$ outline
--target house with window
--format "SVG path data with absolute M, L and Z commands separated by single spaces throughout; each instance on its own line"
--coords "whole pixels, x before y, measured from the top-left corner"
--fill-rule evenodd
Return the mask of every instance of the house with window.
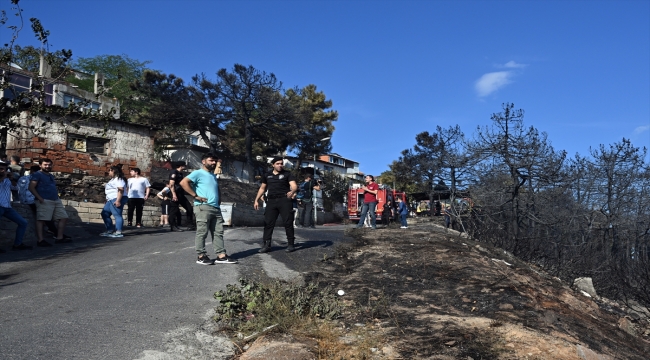
M 54 161 L 54 171 L 59 172 L 85 175 L 104 176 L 109 165 L 123 164 L 125 172 L 131 167 L 139 167 L 145 174 L 150 171 L 154 153 L 154 140 L 155 130 L 148 126 L 119 121 L 119 100 L 80 89 L 72 84 L 27 72 L 19 68 L 0 68 L 10 73 L 6 78 L 9 83 L 0 93 L 4 101 L 11 101 L 19 92 L 30 91 L 36 81 L 45 88 L 44 104 L 65 107 L 74 106 L 81 112 L 97 112 L 112 115 L 113 120 L 102 121 L 85 119 L 78 115 L 69 115 L 59 118 L 47 118 L 48 114 L 42 114 L 35 116 L 25 112 L 15 121 L 20 125 L 14 129 L 0 129 L 1 133 L 6 136 L 1 145 L 8 155 L 18 155 L 26 167 L 42 158 L 48 158 Z M 96 83 L 101 83 L 101 75 L 96 74 Z
M 313 168 L 316 174 L 322 175 L 323 172 L 328 171 L 332 171 L 338 174 L 342 177 L 345 177 L 354 180 L 363 181 L 363 173 L 360 172 L 358 162 L 345 158 L 340 155 L 335 153 L 320 155 L 310 159 L 303 159 L 300 168 Z M 295 158 L 290 158 L 294 161 L 298 160 Z
M 165 145 L 162 152 L 164 160 L 170 161 L 172 164 L 177 163 L 184 162 L 189 170 L 200 169 L 202 166 L 201 159 L 204 154 L 210 152 L 210 144 L 207 144 L 200 135 L 198 131 L 188 134 L 184 142 L 179 140 L 175 143 Z M 242 161 L 226 158 L 222 158 L 221 171 L 221 178 L 230 179 L 242 182 L 248 182 L 255 181 L 255 175 L 260 173 L 262 170 L 252 168 Z M 208 133 L 209 140 L 213 142 L 218 141 L 215 135 Z M 217 142 L 216 145 L 218 148 L 221 144 Z M 261 157 L 256 160 L 260 161 Z
M 167 160 L 174 163 L 184 162 L 189 169 L 197 169 L 201 168 L 201 157 L 206 153 L 210 151 L 210 145 L 206 143 L 200 135 L 198 131 L 196 131 L 186 136 L 185 141 L 178 140 L 174 143 L 164 145 L 162 153 L 163 157 L 161 160 Z M 208 134 L 210 141 L 216 141 L 216 136 Z

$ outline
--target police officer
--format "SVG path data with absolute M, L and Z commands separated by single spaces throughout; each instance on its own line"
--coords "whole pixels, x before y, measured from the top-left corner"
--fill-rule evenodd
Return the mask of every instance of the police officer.
M 195 230 L 196 228 L 194 223 L 193 210 L 190 203 L 186 197 L 186 193 L 181 186 L 180 183 L 184 176 L 183 172 L 186 168 L 186 163 L 179 163 L 174 171 L 169 175 L 170 189 L 172 196 L 169 212 L 170 231 L 182 231 L 179 227 L 181 224 L 181 217 L 179 211 L 179 205 L 183 207 L 186 211 L 188 230 Z
M 291 252 L 295 251 L 294 244 L 295 240 L 293 222 L 293 210 L 292 199 L 297 192 L 298 188 L 295 177 L 288 171 L 284 170 L 284 159 L 281 157 L 274 157 L 271 162 L 273 170 L 263 175 L 262 179 L 262 183 L 255 199 L 254 206 L 255 210 L 259 209 L 259 201 L 265 192 L 268 190 L 266 207 L 265 212 L 265 224 L 263 238 L 263 246 L 258 252 L 265 253 L 271 251 L 271 241 L 273 232 L 278 215 L 281 215 L 286 233 L 288 244 L 286 251 Z

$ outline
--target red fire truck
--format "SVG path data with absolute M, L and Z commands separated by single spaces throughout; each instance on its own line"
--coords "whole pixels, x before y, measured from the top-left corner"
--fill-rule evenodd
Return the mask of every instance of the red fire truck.
M 356 184 L 349 188 L 347 196 L 347 204 L 348 218 L 351 220 L 359 220 L 364 200 L 364 190 L 362 190 L 360 184 Z M 381 221 L 381 217 L 384 205 L 389 199 L 396 208 L 396 198 L 399 197 L 408 205 L 405 193 L 390 188 L 382 185 L 379 189 L 377 195 L 377 208 L 375 209 L 377 222 Z

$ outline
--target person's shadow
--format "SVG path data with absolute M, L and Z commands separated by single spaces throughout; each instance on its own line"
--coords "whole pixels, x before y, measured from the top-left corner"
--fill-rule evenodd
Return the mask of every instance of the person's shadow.
M 297 242 L 295 245 L 295 252 L 311 248 L 320 247 L 329 247 L 333 245 L 333 241 L 322 240 L 324 241 L 309 241 Z M 254 248 L 234 253 L 229 255 L 231 258 L 239 260 L 253 255 L 258 254 L 259 248 Z M 284 253 L 286 246 L 273 246 L 272 244 L 270 253 L 281 251 Z

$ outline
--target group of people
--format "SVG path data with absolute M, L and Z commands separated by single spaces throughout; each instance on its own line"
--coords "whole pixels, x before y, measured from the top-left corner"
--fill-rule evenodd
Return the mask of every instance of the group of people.
M 205 265 L 238 263 L 227 255 L 224 242 L 224 222 L 220 207 L 221 199 L 218 178 L 215 170 L 220 160 L 215 155 L 208 153 L 201 158 L 202 168 L 184 176 L 185 165 L 181 164 L 171 173 L 167 185 L 156 196 L 162 200 L 161 225 L 169 225 L 171 231 L 181 231 L 179 205 L 186 209 L 188 223 L 186 230 L 196 230 L 195 247 L 198 264 Z M 25 250 L 33 248 L 22 243 L 28 222 L 11 207 L 12 191 L 20 193 L 21 201 L 30 205 L 35 213 L 38 239 L 37 246 L 53 246 L 43 238 L 44 225 L 55 235 L 55 244 L 73 241 L 63 233 L 68 216 L 58 195 L 55 178 L 51 173 L 53 162 L 48 159 L 40 159 L 39 164 L 31 167 L 29 177 L 16 179 L 7 175 L 8 164 L 0 161 L 0 216 L 4 216 L 18 224 L 13 250 Z M 313 190 L 320 190 L 320 183 L 313 181 L 311 175 L 307 175 L 299 188 L 295 176 L 284 168 L 284 158 L 276 157 L 271 160 L 272 169 L 262 177 L 253 207 L 258 210 L 263 197 L 266 204 L 264 215 L 264 229 L 260 253 L 271 252 L 271 241 L 278 215 L 282 217 L 288 244 L 285 250 L 289 252 L 295 251 L 294 217 L 294 204 L 300 204 L 300 226 L 314 228 L 313 212 Z M 120 164 L 108 169 L 109 180 L 105 186 L 105 204 L 101 212 L 106 230 L 99 235 L 116 238 L 123 237 L 124 220 L 122 214 L 124 204 L 128 203 L 127 227 L 131 225 L 135 213 L 135 227 L 142 227 L 142 216 L 144 203 L 149 198 L 151 185 L 138 168 L 130 168 L 130 177 L 126 179 Z M 370 215 L 372 228 L 376 228 L 375 210 L 377 201 L 376 197 L 378 188 L 373 176 L 369 175 L 365 177 L 366 184 L 363 188 L 365 195 L 361 218 L 357 227 L 361 227 L 367 215 Z M 407 227 L 406 221 L 407 207 L 398 197 L 398 210 L 403 228 Z M 209 234 L 217 257 L 211 259 L 207 254 L 205 243 Z M 193 199 L 193 205 L 189 203 L 188 196 Z
M 221 199 L 218 181 L 218 176 L 215 172 L 217 165 L 221 160 L 211 153 L 203 154 L 201 161 L 202 167 L 186 176 L 183 172 L 187 165 L 180 163 L 170 175 L 167 185 L 156 196 L 162 200 L 161 209 L 161 225 L 169 225 L 171 231 L 184 231 L 180 227 L 181 216 L 179 206 L 183 207 L 186 211 L 188 225 L 186 230 L 195 230 L 195 248 L 197 255 L 197 263 L 202 265 L 225 264 L 234 264 L 238 262 L 227 255 L 224 243 L 224 220 L 220 209 Z M 114 237 L 122 237 L 122 228 L 123 224 L 122 211 L 124 199 L 128 198 L 129 209 L 128 223 L 130 226 L 134 210 L 136 215 L 136 227 L 142 227 L 142 209 L 144 202 L 150 195 L 150 185 L 147 179 L 140 176 L 140 170 L 136 168 L 131 169 L 131 178 L 125 180 L 120 166 L 114 166 L 109 169 L 110 180 L 105 187 L 106 203 L 102 211 L 102 216 L 107 230 L 99 235 Z M 213 260 L 207 254 L 205 244 L 209 234 L 216 254 Z M 193 199 L 193 205 L 189 203 L 188 196 Z M 125 197 L 125 186 L 128 191 Z M 115 217 L 115 225 L 111 217 Z
M 59 197 L 54 176 L 51 174 L 53 163 L 50 159 L 42 158 L 38 164 L 30 167 L 29 174 L 25 173 L 24 167 L 18 163 L 19 157 L 12 156 L 11 165 L 0 161 L 0 215 L 17 224 L 17 228 L 14 239 L 13 250 L 31 250 L 33 247 L 23 243 L 28 223 L 12 206 L 12 200 L 21 202 L 28 205 L 32 211 L 36 220 L 37 247 L 52 247 L 52 243 L 44 240 L 44 225 L 53 235 L 55 244 L 72 242 L 71 237 L 63 234 L 68 217 L 67 213 Z
M 370 219 L 370 227 L 373 229 L 377 229 L 376 224 L 376 209 L 378 201 L 377 196 L 379 186 L 375 181 L 374 176 L 370 175 L 366 175 L 364 179 L 365 185 L 361 188 L 364 194 L 363 199 L 364 202 L 361 209 L 360 218 L 356 228 L 362 228 L 366 222 L 368 216 Z M 394 209 L 399 217 L 401 226 L 399 227 L 403 229 L 408 228 L 407 220 L 408 208 L 402 198 L 396 196 L 397 207 Z M 391 201 L 387 200 L 382 211 L 382 220 L 387 226 L 390 216 L 392 216 L 393 206 Z

